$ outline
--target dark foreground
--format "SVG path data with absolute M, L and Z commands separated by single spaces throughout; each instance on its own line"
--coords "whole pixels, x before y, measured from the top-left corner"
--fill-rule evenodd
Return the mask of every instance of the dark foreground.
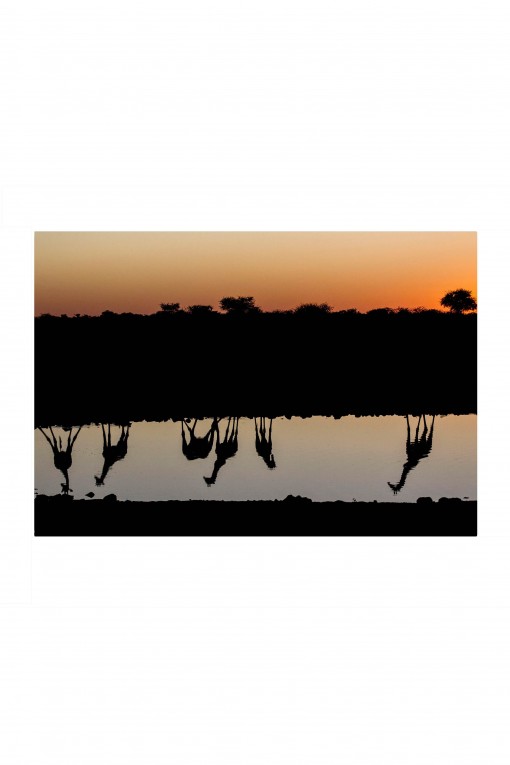
M 216 314 L 200 318 L 159 314 L 149 316 L 115 315 L 99 317 L 61 318 L 38 318 L 35 325 L 35 425 L 42 426 L 98 422 L 159 421 L 171 418 L 211 416 L 235 412 L 237 416 L 361 415 L 421 413 L 464 414 L 477 412 L 477 315 L 458 316 L 433 312 L 388 314 L 383 310 L 359 315 L 347 313 L 311 318 L 269 314 L 238 318 Z
M 42 495 L 35 499 L 35 536 L 477 536 L 477 502 L 443 498 L 434 503 L 430 498 L 421 498 L 415 503 L 313 502 L 307 498 L 291 497 L 281 501 L 248 501 L 244 502 L 210 501 L 119 502 L 114 499 L 92 500 L 77 500 L 64 496 L 49 497 Z

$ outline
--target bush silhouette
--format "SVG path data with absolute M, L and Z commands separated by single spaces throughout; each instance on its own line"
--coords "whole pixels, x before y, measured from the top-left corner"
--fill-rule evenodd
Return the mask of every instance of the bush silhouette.
M 196 305 L 192 305 L 188 306 L 187 311 L 190 315 L 195 316 L 207 316 L 213 313 L 213 309 L 211 305 L 202 305 L 198 304 Z
M 383 317 L 391 316 L 396 314 L 398 310 L 387 307 L 381 307 L 383 308 L 378 308 L 367 311 L 367 316 L 376 317 L 376 318 Z
M 161 303 L 160 306 L 161 310 L 168 313 L 175 313 L 179 311 L 180 309 L 180 304 L 178 303 Z
M 297 316 L 308 317 L 322 316 L 331 313 L 332 309 L 328 304 L 324 303 L 319 304 L 313 303 L 307 303 L 299 306 L 293 311 Z

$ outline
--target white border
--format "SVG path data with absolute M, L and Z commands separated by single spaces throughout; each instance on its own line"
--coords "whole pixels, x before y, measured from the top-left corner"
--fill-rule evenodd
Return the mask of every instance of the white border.
M 183 4 L 50 3 L 8 3 L 0 48 L 4 117 L 1 124 L 2 326 L 6 375 L 2 376 L 2 562 L 1 661 L 2 760 L 11 763 L 237 763 L 454 763 L 508 763 L 508 548 L 506 398 L 509 388 L 506 333 L 509 237 L 508 25 L 502 3 L 392 3 L 236 4 L 229 0 Z M 28 535 L 32 496 L 30 404 L 33 231 L 37 230 L 474 230 L 478 231 L 480 328 L 479 537 L 475 539 L 153 540 L 34 540 Z

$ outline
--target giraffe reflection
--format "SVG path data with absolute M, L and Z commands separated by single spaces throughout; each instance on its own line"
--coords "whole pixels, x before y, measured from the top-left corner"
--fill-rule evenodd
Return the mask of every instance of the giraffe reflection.
M 218 419 L 215 417 L 210 427 L 205 436 L 195 436 L 195 430 L 197 423 L 196 418 L 191 428 L 186 420 L 181 420 L 182 451 L 187 460 L 204 459 L 208 457 L 213 447 L 215 435 L 218 435 Z M 188 440 L 186 437 L 186 432 L 183 426 L 186 426 L 188 433 Z
M 268 418 L 262 417 L 259 418 L 255 417 L 255 445 L 257 453 L 264 461 L 268 468 L 273 469 L 276 467 L 274 456 L 272 452 L 272 430 L 273 418 L 269 418 L 269 427 L 268 431 L 266 431 L 266 420 Z
M 102 454 L 104 459 L 103 468 L 100 476 L 95 476 L 95 481 L 97 486 L 102 486 L 109 471 L 114 464 L 125 457 L 127 453 L 130 422 L 126 425 L 121 425 L 121 431 L 119 439 L 117 443 L 112 444 L 111 439 L 111 426 L 108 422 L 106 432 L 104 424 L 101 423 L 103 439 L 103 450 Z
M 204 476 L 204 480 L 208 486 L 215 484 L 219 471 L 226 463 L 227 459 L 232 457 L 238 452 L 238 431 L 239 417 L 229 417 L 225 434 L 221 441 L 218 424 L 216 422 L 216 457 L 211 476 L 209 477 Z
M 409 416 L 405 414 L 407 425 L 407 431 L 406 448 L 407 460 L 403 467 L 401 478 L 397 484 L 387 483 L 396 495 L 403 487 L 405 483 L 409 472 L 416 467 L 420 460 L 428 456 L 432 448 L 432 441 L 433 437 L 435 414 L 432 418 L 430 430 L 427 425 L 425 415 L 420 415 L 418 421 L 413 441 L 411 438 L 411 430 L 409 420 Z M 420 436 L 420 425 L 423 416 L 423 428 Z
M 72 464 L 72 451 L 74 444 L 81 429 L 81 425 L 72 437 L 72 427 L 69 429 L 66 449 L 63 448 L 61 436 L 57 439 L 50 425 L 49 430 L 51 434 L 51 439 L 41 427 L 38 428 L 50 445 L 53 453 L 54 463 L 55 467 L 61 472 L 65 480 L 61 485 L 61 492 L 65 495 L 72 493 L 72 489 L 70 489 L 68 472 Z

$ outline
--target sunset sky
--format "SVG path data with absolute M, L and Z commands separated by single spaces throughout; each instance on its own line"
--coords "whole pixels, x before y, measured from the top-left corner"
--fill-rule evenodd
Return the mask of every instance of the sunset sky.
M 476 232 L 432 233 L 427 232 L 341 233 L 206 232 L 202 233 L 87 232 L 83 233 L 37 232 L 35 236 L 35 314 L 98 314 L 107 309 L 118 312 L 155 313 L 161 302 L 179 302 L 183 308 L 191 304 L 210 304 L 216 309 L 221 298 L 228 295 L 250 295 L 263 310 L 289 309 L 305 302 L 327 302 L 336 310 L 354 307 L 363 312 L 377 307 L 419 307 L 440 308 L 439 301 L 447 291 L 465 287 L 476 297 Z

